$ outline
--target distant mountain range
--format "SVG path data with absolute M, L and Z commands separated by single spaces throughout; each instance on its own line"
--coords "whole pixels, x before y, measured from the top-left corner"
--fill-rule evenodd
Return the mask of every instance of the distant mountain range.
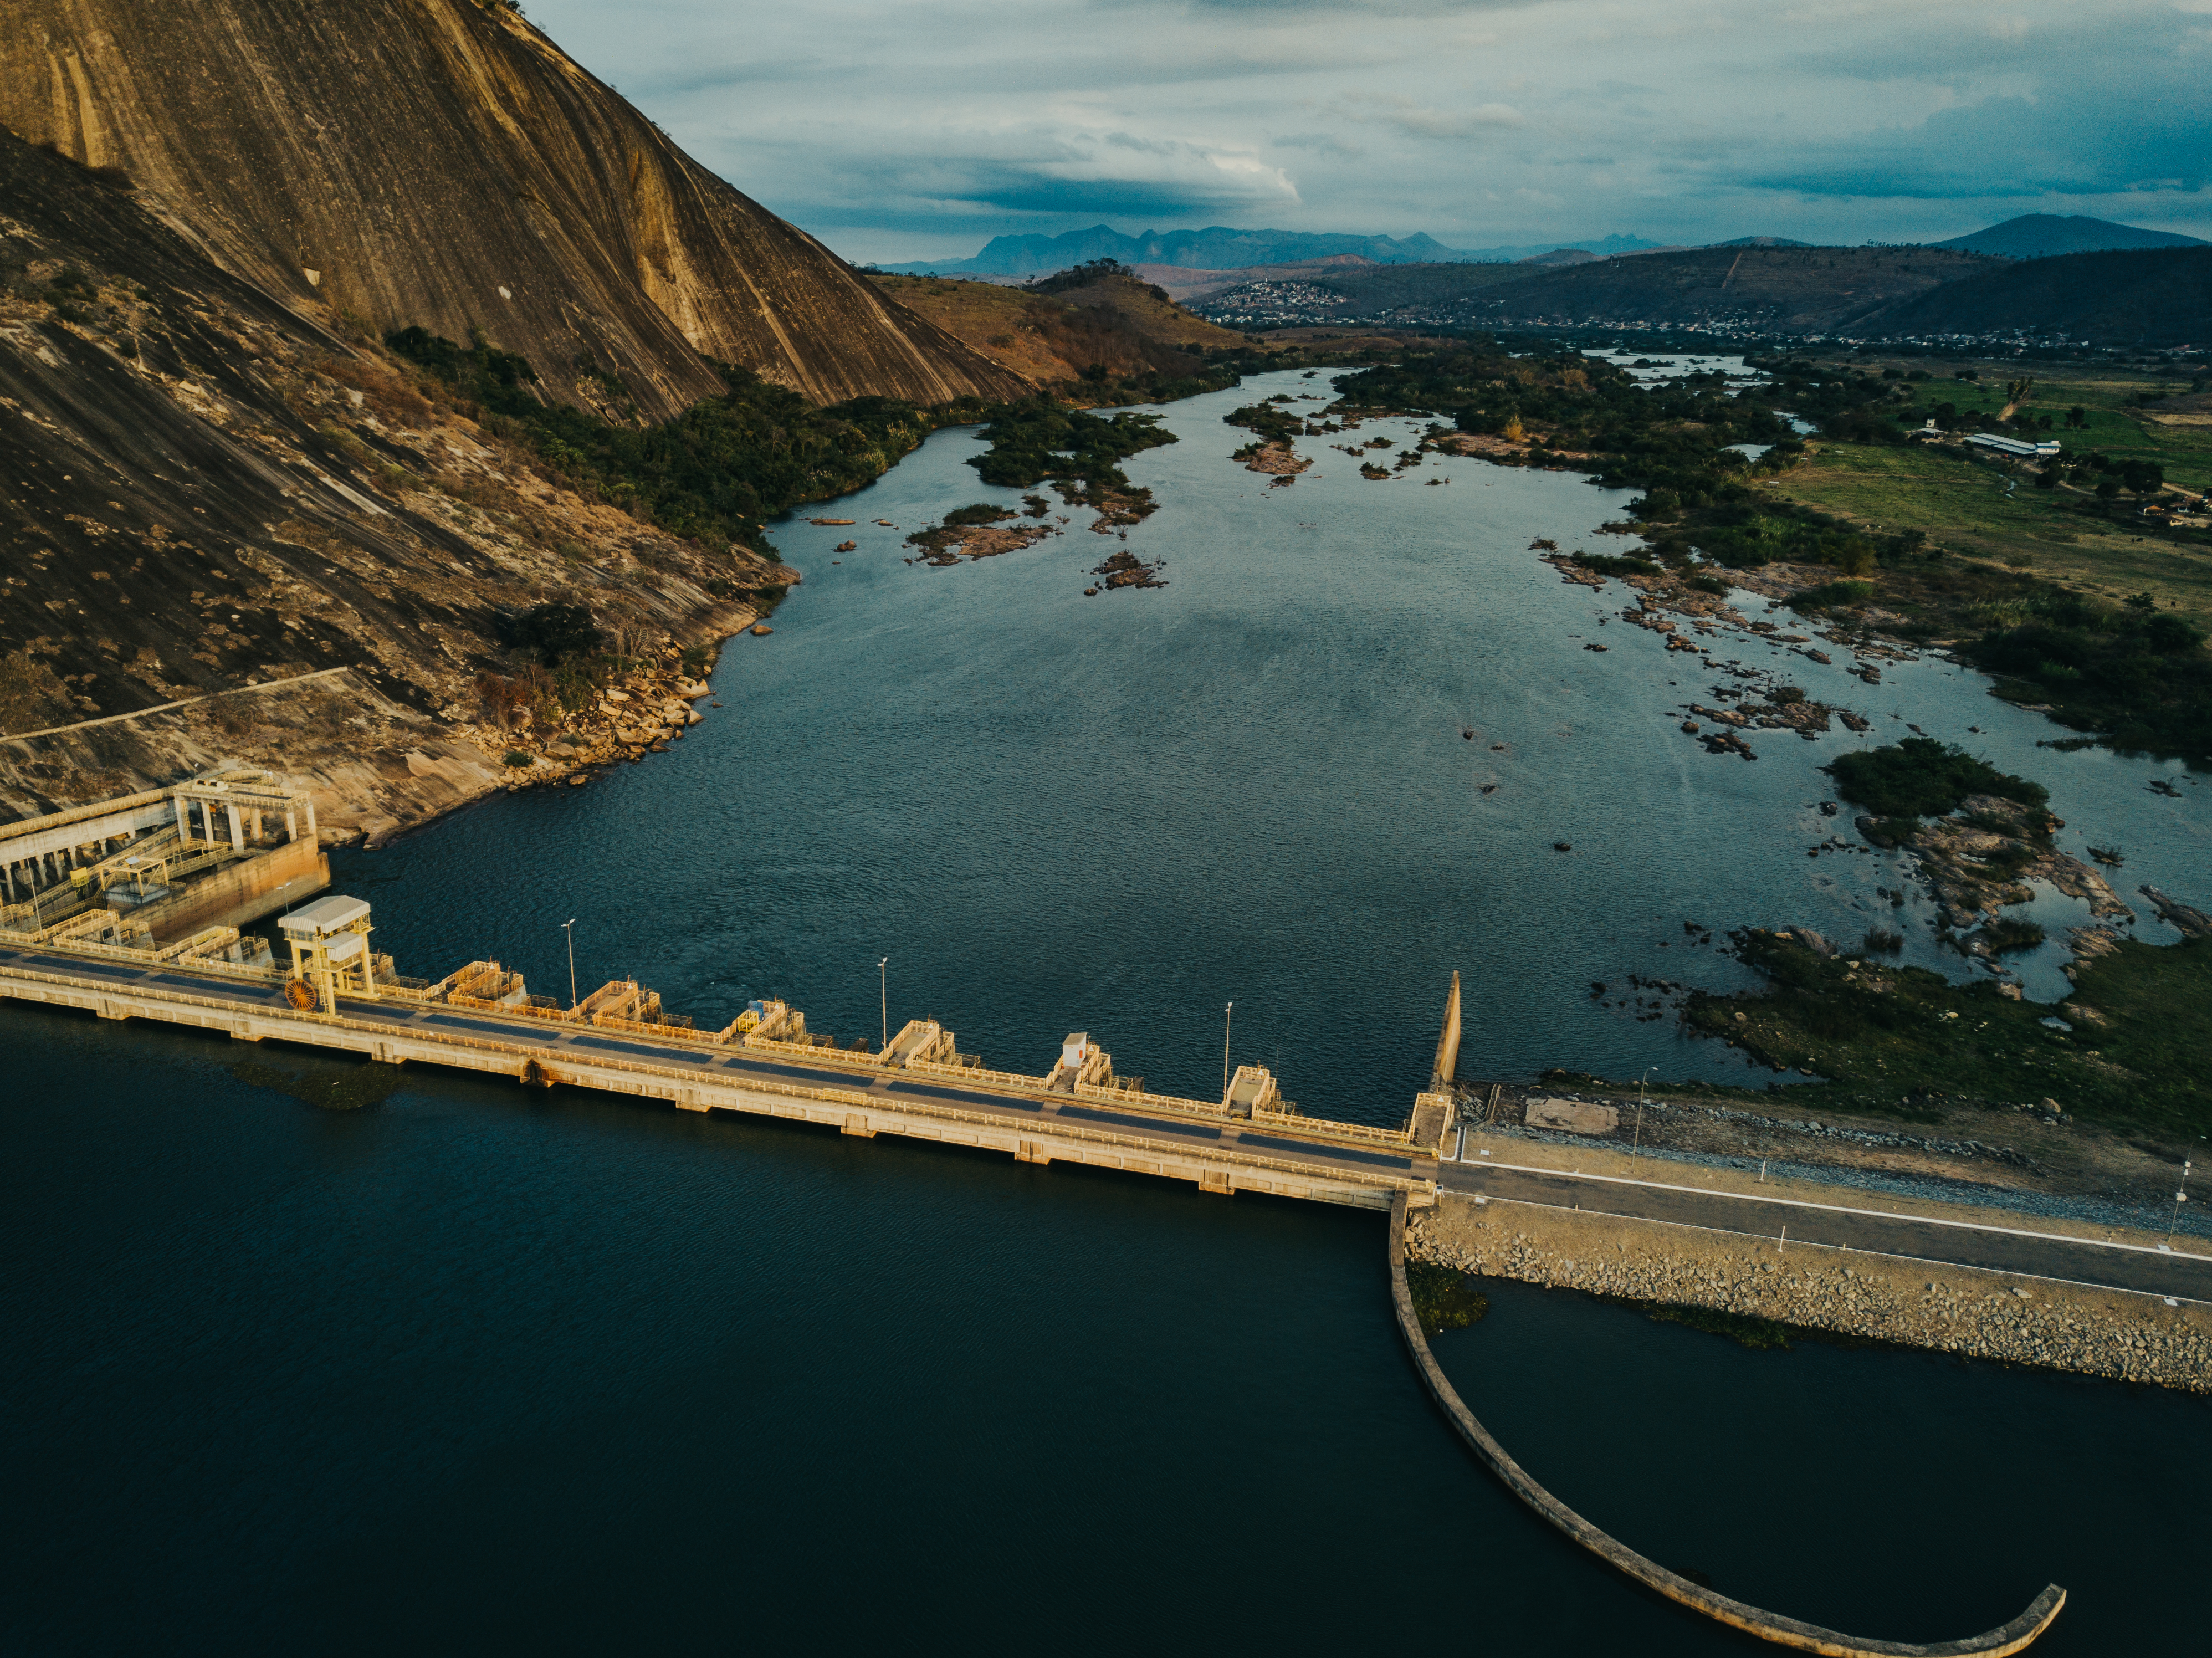
M 2208 246 L 2202 239 L 2128 226 L 2087 216 L 2029 214 L 1932 246 L 2014 259 L 2045 258 L 2080 252 Z
M 1153 264 L 1192 269 L 1217 270 L 1309 261 L 1338 255 L 1352 255 L 1381 264 L 1445 263 L 1468 257 L 1420 233 L 1407 238 L 1272 230 L 1241 230 L 1221 227 L 1126 235 L 1103 224 L 1053 237 L 1036 234 L 994 236 L 973 258 L 916 261 L 878 267 L 899 274 L 1009 276 L 1049 273 L 1106 257 L 1127 264 Z
M 1455 249 L 1421 232 L 1407 238 L 1218 227 L 1127 235 L 1103 225 L 1057 235 L 999 235 L 971 258 L 915 261 L 879 267 L 895 273 L 1008 277 L 1045 274 L 1106 257 L 1128 265 L 1170 266 L 1182 271 L 1245 271 L 1248 280 L 1261 279 L 1256 267 L 1276 267 L 1346 257 L 1382 265 L 1532 262 L 1549 265 L 1575 264 L 1628 254 L 1680 251 L 1679 246 L 1620 233 L 1593 240 Z M 2200 239 L 2082 216 L 2030 214 L 1930 246 L 1939 249 L 2013 259 L 2046 258 L 2075 252 L 2208 246 Z M 1750 235 L 1704 245 L 1711 248 L 1795 249 L 1817 245 L 1781 236 Z
M 1511 261 L 1571 247 L 1600 257 L 1659 247 L 1662 244 L 1631 235 L 1616 234 L 1581 243 L 1549 242 L 1471 250 L 1453 250 L 1422 232 L 1403 239 L 1384 236 L 1219 228 L 1126 235 L 1103 224 L 1056 236 L 1036 234 L 996 236 L 973 258 L 915 261 L 878 267 L 890 273 L 994 276 L 1048 273 L 1105 257 L 1129 265 L 1154 264 L 1191 270 L 1223 270 L 1301 263 L 1351 255 L 1381 264 Z

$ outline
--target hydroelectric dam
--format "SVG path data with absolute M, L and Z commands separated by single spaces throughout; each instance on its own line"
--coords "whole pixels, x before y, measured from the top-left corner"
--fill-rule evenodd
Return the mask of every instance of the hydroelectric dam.
M 8 906 L 0 912 L 0 999 L 220 1032 L 235 1042 L 283 1041 L 396 1066 L 410 1061 L 669 1102 L 684 1111 L 727 1110 L 819 1124 L 859 1138 L 886 1133 L 1005 1152 L 1027 1163 L 1074 1163 L 1189 1181 L 1206 1193 L 1251 1192 L 1389 1212 L 1389 1278 L 1396 1321 L 1423 1384 L 1468 1448 L 1545 1522 L 1637 1582 L 1685 1608 L 1777 1645 L 1844 1658 L 2018 1653 L 2036 1640 L 2063 1607 L 2065 1591 L 2051 1584 L 2011 1622 L 1966 1639 L 1923 1645 L 1850 1637 L 1716 1594 L 1632 1551 L 1556 1499 L 1504 1452 L 1463 1403 L 1431 1354 L 1407 1284 L 1405 1238 L 1407 1213 L 1437 1204 L 1439 1162 L 1458 1119 L 1454 1078 L 1461 1034 L 1460 986 L 1454 975 L 1430 1079 L 1398 1129 L 1312 1117 L 1285 1099 L 1266 1066 L 1237 1066 L 1217 1102 L 1150 1093 L 1085 1033 L 1070 1033 L 1040 1074 L 988 1070 L 933 1019 L 909 1020 L 874 1048 L 808 1031 L 805 1014 L 780 999 L 751 1001 L 726 1027 L 706 1030 L 635 980 L 613 980 L 562 1005 L 495 960 L 474 960 L 434 981 L 408 976 L 371 945 L 371 906 L 341 894 L 299 902 L 327 881 L 311 805 L 270 774 L 234 772 L 0 829 Z M 240 926 L 277 909 L 282 959 Z

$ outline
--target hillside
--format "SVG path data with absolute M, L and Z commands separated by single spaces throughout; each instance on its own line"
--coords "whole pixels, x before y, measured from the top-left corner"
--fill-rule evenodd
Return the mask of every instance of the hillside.
M 1968 234 L 1936 243 L 1935 246 L 2015 259 L 2038 258 L 2087 252 L 2206 246 L 2200 239 L 2115 223 L 2088 216 L 2030 213 Z
M 664 418 L 720 388 L 708 359 L 741 363 L 822 404 L 872 393 L 927 404 L 1020 390 L 956 341 L 891 306 L 820 245 L 709 173 L 511 8 L 464 0 L 357 0 L 323 7 L 285 0 L 6 0 L 0 38 L 0 121 L 25 138 L 127 176 L 148 206 L 226 270 L 301 314 L 357 317 L 375 334 L 415 324 L 458 341 L 477 330 L 531 361 L 547 395 L 586 404 L 630 403 L 646 418 Z
M 1164 289 L 1175 302 L 1187 305 L 1249 282 L 1266 281 L 1295 281 L 1307 278 L 1344 275 L 1373 267 L 1376 262 L 1354 255 L 1336 255 L 1326 258 L 1220 270 L 1160 264 L 1141 264 L 1132 267 L 1141 280 Z
M 1871 337 L 1915 337 L 2029 333 L 2109 345 L 2168 346 L 2203 343 L 2212 332 L 2212 246 L 2090 252 L 2027 260 L 1980 270 L 1965 281 L 1889 306 L 1864 318 L 1857 329 Z
M 1512 284 L 1488 296 L 1488 316 L 1516 322 L 1727 322 L 1794 332 L 1824 332 L 1844 326 L 1874 307 L 1954 282 L 1982 267 L 1974 256 L 1918 249 L 1745 247 L 1656 252 L 1558 270 Z
M 220 267 L 124 191 L 70 161 L 0 135 L 0 442 L 11 463 L 0 482 L 0 732 L 28 733 L 205 697 L 179 711 L 0 744 L 0 811 L 12 815 L 170 780 L 222 762 L 277 765 L 307 782 L 328 830 L 380 833 L 503 783 L 508 751 L 536 753 L 559 722 L 555 680 L 501 641 L 514 620 L 549 602 L 580 605 L 628 653 L 713 643 L 752 618 L 757 598 L 795 579 L 760 553 L 666 534 L 556 478 L 532 453 L 476 421 L 446 389 L 372 346 L 350 344 Z M 485 684 L 524 685 L 540 740 L 486 726 Z M 344 671 L 273 691 L 244 689 L 332 670 Z
M 1544 269 L 1522 264 L 1448 264 L 1388 268 L 1309 281 L 1313 320 L 1339 318 L 1431 325 L 1484 326 L 1554 323 L 1734 323 L 1793 332 L 1831 331 L 1875 307 L 1953 282 L 1985 267 L 1975 256 L 1924 249 L 1742 247 L 1650 252 Z M 1266 296 L 1243 289 L 1211 297 L 1202 308 L 1215 318 L 1266 315 L 1297 296 Z
M 879 274 L 872 279 L 886 296 L 969 345 L 1005 369 L 1041 386 L 1076 380 L 1095 363 L 1119 376 L 1155 372 L 1174 379 L 1197 372 L 1204 349 L 1237 349 L 1244 344 L 1242 337 L 1182 309 L 1141 280 L 1109 276 L 1074 287 L 1043 292 L 978 281 Z
M 1265 326 L 1285 320 L 1326 322 L 1356 319 L 1452 324 L 1470 312 L 1476 295 L 1530 277 L 1532 268 L 1516 264 L 1489 262 L 1364 267 L 1259 280 L 1212 293 L 1193 301 L 1194 307 L 1207 318 L 1232 325 Z

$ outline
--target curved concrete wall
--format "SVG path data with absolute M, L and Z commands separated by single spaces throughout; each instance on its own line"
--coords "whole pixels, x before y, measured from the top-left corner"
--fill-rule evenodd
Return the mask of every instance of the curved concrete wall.
M 1999 1628 L 1965 1639 L 1927 1644 L 1903 1643 L 1856 1637 L 1778 1616 L 1699 1587 L 1630 1550 L 1553 1497 L 1512 1459 L 1467 1407 L 1437 1364 L 1414 1314 L 1406 1270 L 1407 1200 L 1401 1193 L 1393 1200 L 1389 1245 L 1394 1304 L 1400 1329 L 1427 1389 L 1465 1442 L 1514 1494 L 1568 1537 L 1630 1576 L 1678 1603 L 1776 1644 L 1836 1658 L 1962 1658 L 1966 1655 L 2008 1655 L 2022 1651 L 2046 1629 L 2065 1603 L 2065 1591 L 2056 1584 L 2047 1586 L 2021 1614 Z

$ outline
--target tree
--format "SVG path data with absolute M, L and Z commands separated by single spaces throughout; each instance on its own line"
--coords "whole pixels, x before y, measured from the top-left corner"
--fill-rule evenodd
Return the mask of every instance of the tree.
M 545 665 L 555 665 L 565 657 L 589 653 L 600 644 L 600 635 L 589 609 L 584 604 L 556 601 L 540 604 L 509 620 L 502 630 L 510 647 L 532 650 Z
M 2025 402 L 2033 388 L 2035 382 L 2033 376 L 2006 382 L 2006 400 L 1997 416 L 1999 422 L 2009 420 L 2021 403 Z

